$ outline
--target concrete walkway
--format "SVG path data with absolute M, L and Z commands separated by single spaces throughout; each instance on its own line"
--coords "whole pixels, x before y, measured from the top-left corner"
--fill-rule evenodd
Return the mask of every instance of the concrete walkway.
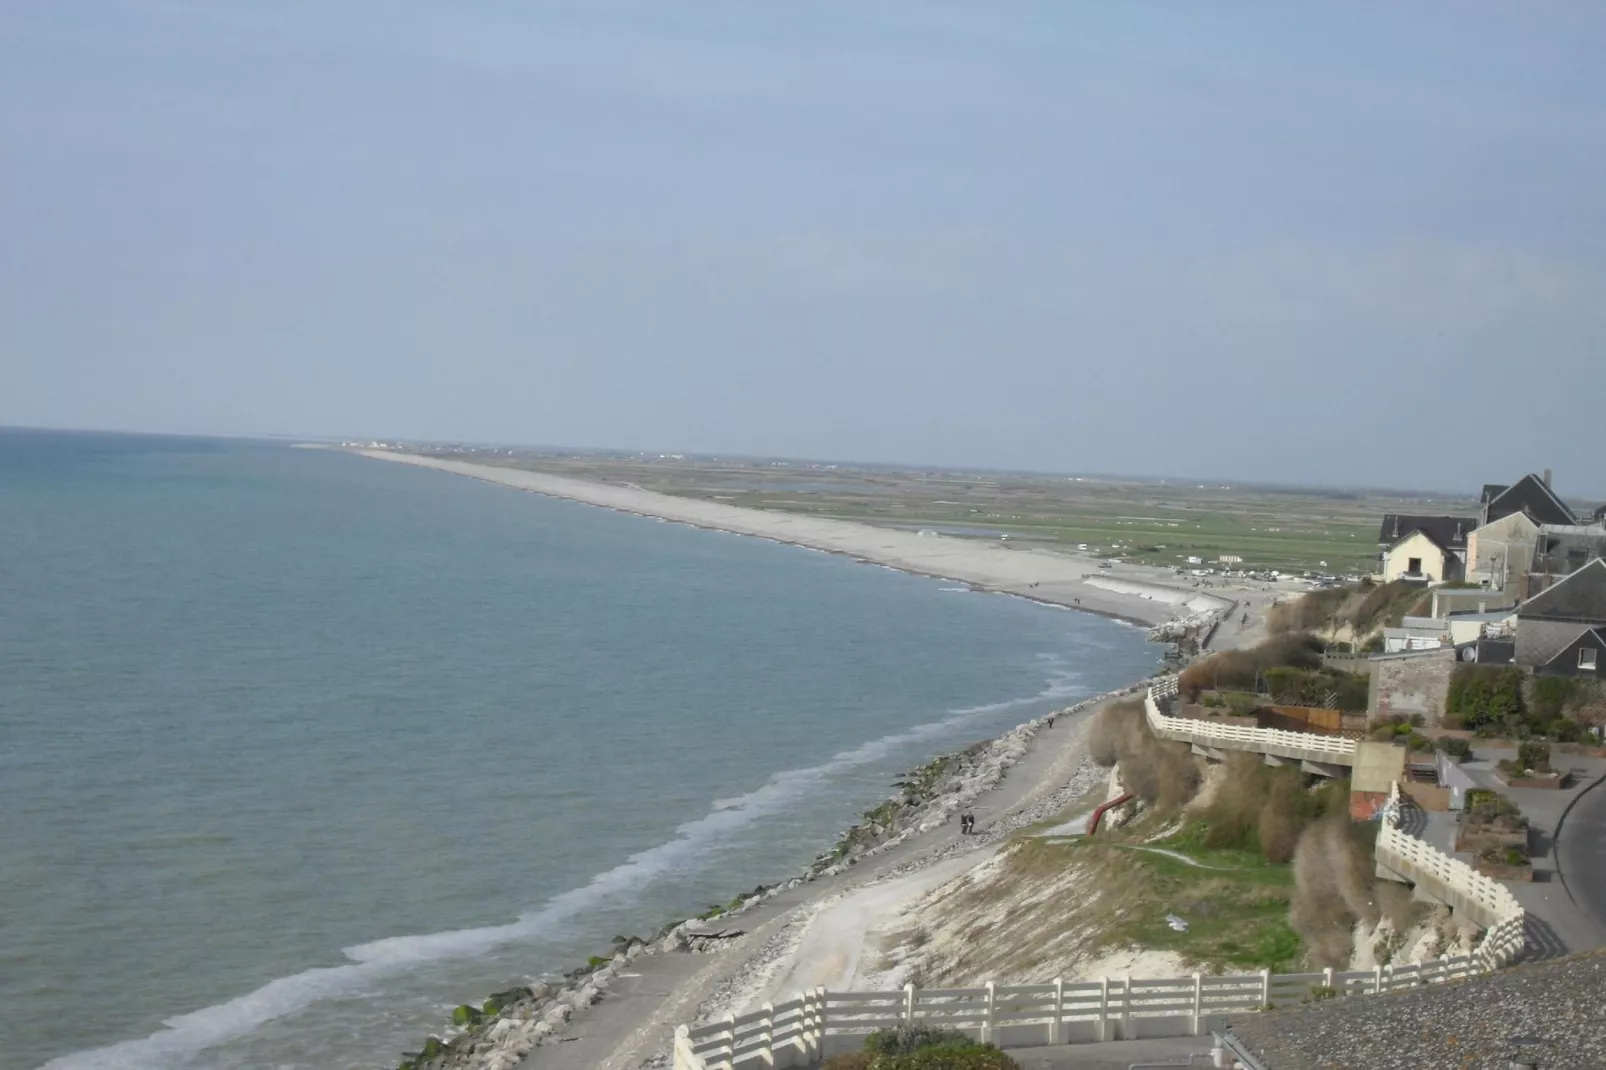
M 1572 785 L 1558 790 L 1509 788 L 1496 777 L 1498 760 L 1516 755 L 1513 749 L 1478 747 L 1473 758 L 1460 766 L 1478 786 L 1500 792 L 1518 806 L 1530 822 L 1534 882 L 1510 882 L 1506 885 L 1528 913 L 1529 960 L 1550 958 L 1606 946 L 1606 788 L 1591 791 L 1606 778 L 1606 760 L 1565 754 L 1553 756 L 1552 766 L 1573 771 Z M 1471 865 L 1474 856 L 1453 851 L 1459 813 L 1419 811 L 1413 807 L 1406 815 L 1401 828 L 1443 852 Z

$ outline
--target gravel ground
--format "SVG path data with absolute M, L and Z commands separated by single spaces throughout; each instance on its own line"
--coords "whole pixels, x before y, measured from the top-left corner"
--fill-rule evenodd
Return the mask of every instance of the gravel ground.
M 1504 1070 L 1515 1055 L 1546 1070 L 1603 1070 L 1606 1066 L 1606 951 L 1521 966 L 1464 982 L 1432 986 L 1376 997 L 1351 997 L 1234 1021 L 1233 1032 L 1269 1070 Z

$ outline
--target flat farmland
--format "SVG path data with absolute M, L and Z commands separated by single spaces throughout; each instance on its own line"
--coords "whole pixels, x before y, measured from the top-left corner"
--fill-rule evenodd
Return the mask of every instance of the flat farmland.
M 1170 480 L 928 469 L 770 460 L 436 447 L 422 452 L 606 483 L 627 484 L 675 496 L 978 539 L 996 539 L 1156 566 L 1194 568 L 1190 556 L 1215 565 L 1223 556 L 1241 558 L 1243 568 L 1367 574 L 1376 568 L 1379 520 L 1386 511 L 1474 515 L 1473 499 L 1375 490 L 1184 482 Z

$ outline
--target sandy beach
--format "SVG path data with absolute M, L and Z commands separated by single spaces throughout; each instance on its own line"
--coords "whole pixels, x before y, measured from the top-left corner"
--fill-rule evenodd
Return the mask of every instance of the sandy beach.
M 1151 626 L 1191 614 L 1223 609 L 1232 603 L 1233 594 L 1168 584 L 1175 575 L 1160 569 L 1122 564 L 1106 570 L 1086 555 L 885 528 L 851 522 L 758 510 L 657 493 L 633 486 L 596 483 L 523 470 L 383 450 L 361 449 L 352 451 L 371 458 L 416 465 L 509 487 L 653 518 L 769 540 L 837 554 L 907 572 L 958 581 L 984 591 L 999 592 Z

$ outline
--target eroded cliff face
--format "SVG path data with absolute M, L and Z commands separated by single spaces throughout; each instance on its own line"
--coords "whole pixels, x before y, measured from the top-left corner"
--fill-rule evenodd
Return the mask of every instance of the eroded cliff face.
M 1403 965 L 1442 957 L 1471 954 L 1477 944 L 1479 930 L 1456 919 L 1447 908 L 1418 905 L 1421 909 L 1414 911 L 1402 925 L 1397 919 L 1386 914 L 1370 925 L 1362 921 L 1355 926 L 1352 953 L 1347 968 L 1351 970 L 1366 970 L 1387 964 Z
M 878 926 L 870 937 L 879 957 L 878 985 L 900 986 L 911 982 L 924 987 L 969 987 L 991 981 L 1025 982 L 1092 979 L 1102 976 L 1173 976 L 1189 972 L 1181 955 L 1111 941 L 1111 934 L 1149 907 L 1139 867 L 1122 866 L 1119 859 L 1084 852 L 1080 857 L 1063 846 L 1026 839 L 933 891 Z

